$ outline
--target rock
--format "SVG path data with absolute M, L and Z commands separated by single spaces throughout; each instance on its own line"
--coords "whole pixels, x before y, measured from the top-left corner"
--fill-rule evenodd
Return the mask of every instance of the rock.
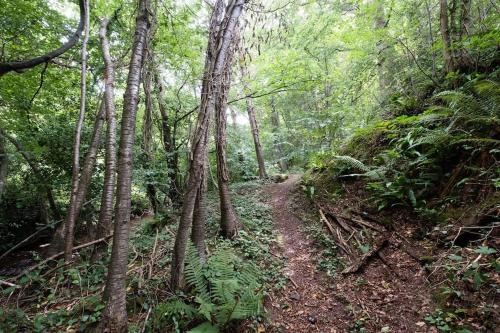
M 315 324 L 317 320 L 316 319 L 314 316 L 308 316 L 308 320 L 311 324 Z
M 296 291 L 294 291 L 290 293 L 289 298 L 296 301 L 300 301 L 301 299 L 301 295 Z

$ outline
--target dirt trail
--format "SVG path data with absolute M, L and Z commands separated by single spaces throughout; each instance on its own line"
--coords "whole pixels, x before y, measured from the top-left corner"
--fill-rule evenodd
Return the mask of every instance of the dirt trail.
M 380 254 L 386 258 L 386 264 L 377 258 L 367 263 L 364 269 L 356 274 L 338 275 L 332 278 L 317 269 L 315 261 L 317 256 L 313 242 L 302 227 L 303 222 L 294 214 L 301 214 L 300 207 L 293 201 L 294 193 L 300 179 L 300 175 L 291 175 L 286 182 L 269 185 L 265 191 L 272 197 L 270 202 L 273 207 L 275 224 L 281 235 L 282 255 L 288 260 L 284 273 L 291 281 L 280 291 L 273 294 L 266 303 L 267 310 L 271 313 L 272 327 L 271 332 L 290 333 L 319 332 L 323 333 L 346 332 L 436 332 L 433 327 L 428 327 L 422 318 L 432 310 L 432 300 L 422 267 L 412 258 L 392 244 L 381 250 Z M 309 204 L 304 200 L 304 205 Z
M 275 223 L 282 236 L 283 254 L 288 262 L 284 273 L 292 282 L 287 284 L 281 293 L 271 296 L 266 308 L 271 311 L 274 328 L 279 332 L 321 332 L 325 333 L 342 332 L 336 325 L 342 320 L 349 321 L 349 314 L 345 311 L 345 306 L 331 296 L 332 291 L 329 287 L 328 278 L 325 274 L 317 270 L 315 264 L 312 240 L 308 239 L 307 235 L 301 227 L 302 221 L 292 213 L 291 202 L 291 193 L 300 179 L 300 175 L 291 175 L 286 182 L 270 185 L 266 191 L 272 196 L 271 203 L 273 207 Z

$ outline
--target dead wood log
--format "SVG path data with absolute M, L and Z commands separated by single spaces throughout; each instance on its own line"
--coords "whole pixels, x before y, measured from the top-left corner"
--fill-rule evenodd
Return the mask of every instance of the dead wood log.
M 369 251 L 365 254 L 356 262 L 342 271 L 341 273 L 344 274 L 350 274 L 355 273 L 361 269 L 364 265 L 386 245 L 388 240 L 388 236 L 384 235 L 376 241 L 371 250 Z
M 42 232 L 43 231 L 53 226 L 49 225 L 38 230 L 34 233 L 29 236 L 5 252 L 0 256 L 0 260 L 2 259 L 12 252 L 28 242 L 31 239 Z
M 38 268 L 48 262 L 56 259 L 65 254 L 63 253 L 65 252 L 59 252 L 40 262 L 28 268 L 22 272 L 11 279 L 13 281 L 17 280 L 18 279 L 24 275 Z M 73 252 L 80 249 L 85 248 L 98 243 L 105 241 L 113 236 L 112 235 L 112 234 L 107 236 L 87 243 L 79 245 L 73 248 Z
M 381 233 L 385 232 L 388 230 L 384 227 L 380 226 L 368 221 L 361 219 L 357 219 L 343 215 L 336 215 L 341 218 L 352 222 L 363 227 L 367 227 Z
M 353 252 L 350 249 L 349 245 L 344 241 L 341 235 L 339 230 L 334 228 L 328 220 L 325 215 L 322 209 L 319 209 L 320 217 L 321 221 L 326 225 L 332 236 L 336 239 L 337 243 L 338 246 L 348 255 Z

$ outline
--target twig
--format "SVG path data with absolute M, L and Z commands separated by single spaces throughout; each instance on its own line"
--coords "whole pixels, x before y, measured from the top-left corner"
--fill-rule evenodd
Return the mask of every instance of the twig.
M 288 278 L 295 287 L 296 288 L 298 289 L 299 287 L 298 286 L 293 279 L 289 276 L 288 277 Z
M 45 65 L 41 72 L 40 79 L 40 83 L 38 88 L 32 97 L 29 104 L 31 108 L 35 99 L 41 90 L 42 86 L 43 86 L 45 74 L 48 67 L 49 61 L 45 62 Z
M 381 250 L 387 243 L 388 238 L 389 237 L 385 236 L 381 238 L 380 238 L 374 245 L 372 249 L 361 257 L 357 262 L 343 270 L 341 273 L 343 274 L 347 274 L 356 273 L 367 261 Z

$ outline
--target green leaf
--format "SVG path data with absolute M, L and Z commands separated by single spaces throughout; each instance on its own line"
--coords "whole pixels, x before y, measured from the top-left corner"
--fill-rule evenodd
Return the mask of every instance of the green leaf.
M 220 331 L 218 327 L 213 325 L 210 323 L 209 322 L 205 322 L 188 331 L 187 333 L 219 333 Z
M 411 203 L 413 207 L 416 207 L 417 205 L 417 201 L 414 193 L 412 189 L 409 189 L 408 191 L 408 195 Z
M 479 246 L 478 248 L 473 251 L 479 254 L 483 254 L 487 255 L 496 253 L 497 251 L 495 249 L 485 246 Z
M 461 256 L 454 254 L 452 254 L 447 257 L 450 259 L 456 261 L 461 261 L 463 258 Z

